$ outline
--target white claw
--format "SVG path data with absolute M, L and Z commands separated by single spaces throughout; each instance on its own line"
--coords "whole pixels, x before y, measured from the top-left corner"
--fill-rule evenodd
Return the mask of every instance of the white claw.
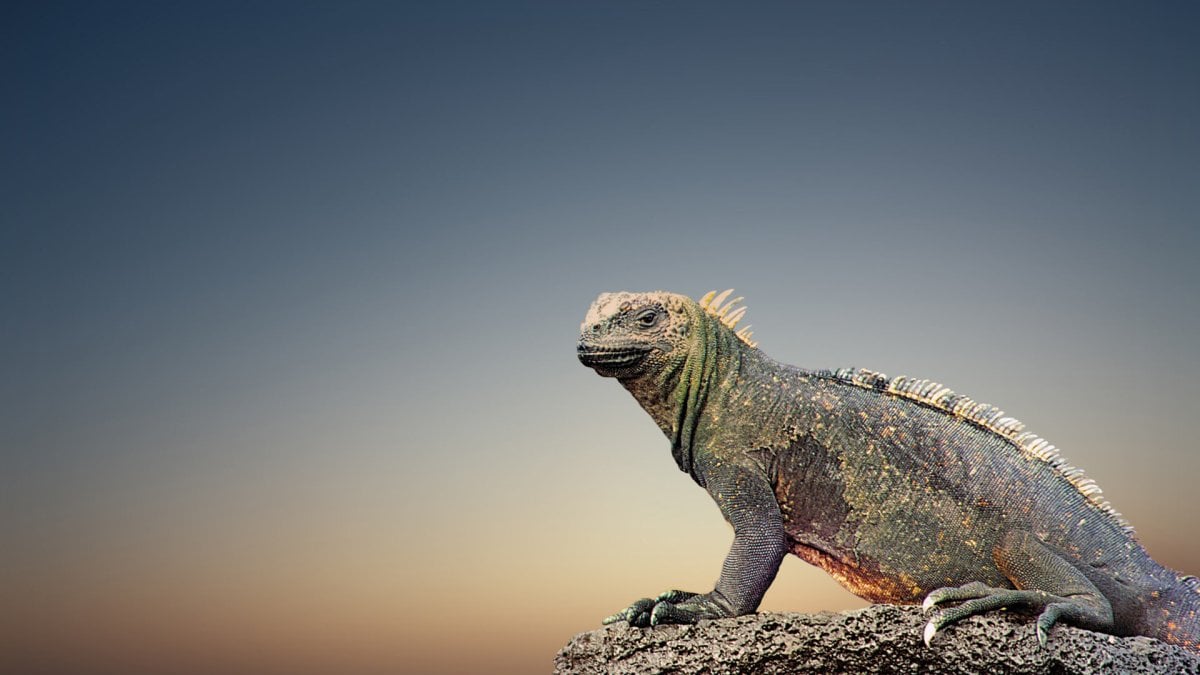
M 926 596 L 922 604 L 922 612 L 928 612 L 932 608 L 933 608 L 935 604 L 932 596 Z
M 937 629 L 933 621 L 930 621 L 924 629 L 923 640 L 926 647 L 930 647 L 930 643 L 937 631 Z

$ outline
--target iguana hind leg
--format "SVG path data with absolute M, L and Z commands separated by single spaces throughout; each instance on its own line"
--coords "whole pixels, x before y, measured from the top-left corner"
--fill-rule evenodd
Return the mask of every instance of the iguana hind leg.
M 1008 607 L 1021 607 L 1040 611 L 1036 629 L 1039 641 L 1044 647 L 1050 628 L 1060 619 L 1083 628 L 1102 631 L 1112 631 L 1113 614 L 1110 602 L 1083 573 L 1028 532 L 1008 532 L 993 550 L 993 558 L 998 568 L 1016 588 L 993 588 L 979 582 L 933 590 L 926 598 L 922 606 L 927 610 L 945 602 L 962 602 L 956 606 L 941 610 L 926 626 L 924 636 L 927 645 L 937 631 L 945 626 L 972 615 Z

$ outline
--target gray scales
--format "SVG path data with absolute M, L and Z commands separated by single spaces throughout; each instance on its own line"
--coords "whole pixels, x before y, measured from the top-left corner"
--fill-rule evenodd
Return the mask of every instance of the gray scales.
M 754 613 L 788 552 L 825 570 L 850 591 L 874 603 L 918 604 L 933 613 L 922 634 L 927 645 L 940 629 L 966 617 L 1003 608 L 1021 608 L 1037 613 L 1036 634 L 1043 646 L 1057 621 L 1118 636 L 1147 635 L 1200 653 L 1200 581 L 1155 563 L 1136 539 L 1132 528 L 1101 498 L 1099 487 L 1061 459 L 1055 448 L 994 407 L 978 403 L 937 383 L 856 369 L 808 370 L 776 362 L 757 348 L 748 329 L 734 330 L 746 311 L 728 291 L 695 300 L 671 292 L 601 294 L 582 323 L 578 359 L 601 375 L 618 379 L 668 437 L 677 466 L 709 492 L 735 534 L 715 588 L 705 594 L 672 590 L 637 602 L 604 620 L 635 625 L 682 624 Z

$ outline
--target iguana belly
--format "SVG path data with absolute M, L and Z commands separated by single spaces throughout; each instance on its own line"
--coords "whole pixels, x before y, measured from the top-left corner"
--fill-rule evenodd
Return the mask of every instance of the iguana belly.
M 810 546 L 792 541 L 791 552 L 803 560 L 824 570 L 850 592 L 871 602 L 914 604 L 919 602 L 923 599 L 925 592 L 915 580 L 904 573 L 894 578 L 850 561 L 840 559 Z

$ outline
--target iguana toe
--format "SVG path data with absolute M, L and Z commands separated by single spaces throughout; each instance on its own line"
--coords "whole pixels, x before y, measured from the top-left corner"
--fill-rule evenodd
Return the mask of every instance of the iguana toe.
M 674 624 L 686 624 L 695 623 L 698 618 L 698 613 L 694 610 L 681 605 L 676 605 L 669 602 L 660 602 L 655 606 L 651 616 L 651 625 Z
M 655 600 L 661 602 L 680 603 L 688 601 L 699 596 L 701 594 L 678 590 L 669 590 L 660 594 Z
M 983 598 L 1005 589 L 992 588 L 981 582 L 972 582 L 958 587 L 944 587 L 933 590 L 927 595 L 922 604 L 922 609 L 927 612 L 934 607 L 943 603 Z
M 1047 643 L 1048 634 L 1053 625 L 1057 622 L 1065 607 L 1064 603 L 1053 603 L 1046 606 L 1044 610 L 1039 616 L 1036 623 L 1037 638 L 1041 646 L 1045 647 Z
M 655 605 L 656 600 L 651 598 L 641 598 L 633 603 L 627 608 L 605 618 L 602 623 L 606 625 L 622 621 L 627 621 L 630 625 L 642 627 L 649 626 L 651 617 L 650 613 Z

